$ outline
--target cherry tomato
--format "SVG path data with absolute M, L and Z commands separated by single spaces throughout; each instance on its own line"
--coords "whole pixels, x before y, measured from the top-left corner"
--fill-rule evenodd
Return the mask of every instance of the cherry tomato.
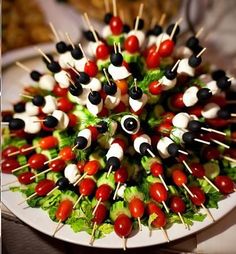
M 118 216 L 114 222 L 114 229 L 116 234 L 120 237 L 128 237 L 132 230 L 132 222 L 130 218 L 126 215 L 122 214 Z
M 85 165 L 84 168 L 84 172 L 85 172 L 89 175 L 94 175 L 99 171 L 101 167 L 100 163 L 96 160 L 90 160 L 92 161 L 88 161 Z
M 68 89 L 66 88 L 62 88 L 58 85 L 60 84 L 56 84 L 55 86 L 54 84 L 53 93 L 54 95 L 58 97 L 62 97 L 67 96 Z
M 134 200 L 133 198 L 129 204 L 129 209 L 131 213 L 132 217 L 137 218 L 141 218 L 143 216 L 145 208 L 144 203 L 143 201 L 138 198 L 134 198 Z
M 137 52 L 138 50 L 139 52 L 139 43 L 138 39 L 135 35 L 131 35 L 127 37 L 124 44 L 125 50 L 132 54 L 133 53 Z
M 155 162 L 151 165 L 150 169 L 151 173 L 154 177 L 158 177 L 158 176 L 163 174 L 163 168 L 162 164 L 158 163 L 159 162 Z
M 195 177 L 199 178 L 203 178 L 205 174 L 205 170 L 203 166 L 199 163 L 192 163 L 191 162 L 190 167 L 192 171 L 192 173 Z
M 103 204 L 99 204 L 95 212 L 94 216 L 95 217 L 91 220 L 95 223 L 99 225 L 103 223 L 106 218 L 108 214 L 108 211 L 105 205 Z
M 158 202 L 162 202 L 167 200 L 167 192 L 163 184 L 156 182 L 158 183 L 154 183 L 150 185 L 149 191 L 150 197 L 154 199 L 154 200 Z
M 228 126 L 229 122 L 228 124 L 228 120 L 220 118 L 216 118 L 212 119 L 206 119 L 207 124 L 208 124 L 213 127 L 216 128 L 222 128 Z
M 85 163 L 84 161 L 78 161 L 77 163 L 77 167 L 80 173 L 83 174 L 84 173 L 84 169 Z
M 123 29 L 123 23 L 121 19 L 117 16 L 113 16 L 110 21 L 109 23 L 110 27 L 111 30 L 114 35 L 118 35 L 122 33 Z
M 216 177 L 214 181 L 215 185 L 219 188 L 220 192 L 224 194 L 229 194 L 233 192 L 234 192 L 234 183 L 231 178 L 227 176 L 220 175 Z
M 184 213 L 186 208 L 184 201 L 178 196 L 173 196 L 170 201 L 170 208 L 172 212 L 177 213 Z
M 71 201 L 67 199 L 62 201 L 61 201 L 58 207 L 56 212 L 56 216 L 57 220 L 65 221 L 70 215 L 73 209 L 73 205 L 72 201 Z
M 35 175 L 31 172 L 25 172 L 21 174 L 18 176 L 18 181 L 22 184 L 27 185 L 35 181 L 33 180 L 35 179 L 29 179 Z
M 3 174 L 4 173 L 10 174 L 13 172 L 11 171 L 17 168 L 21 166 L 20 165 L 18 161 L 14 159 L 9 158 L 7 159 L 6 159 L 3 161 L 1 166 Z
M 91 77 L 95 77 L 96 76 L 98 72 L 98 68 L 96 63 L 93 61 L 90 60 L 85 64 L 84 71 L 85 72 Z
M 48 179 L 44 179 L 42 180 L 37 184 L 35 188 L 35 192 L 36 192 L 38 196 L 44 196 L 52 190 L 55 186 L 55 185 L 54 181 Z
M 94 191 L 96 187 L 96 185 L 95 181 L 90 178 L 86 178 L 82 180 L 79 185 L 79 190 L 80 194 L 84 195 L 85 196 L 90 196 Z
M 166 218 L 165 214 L 161 209 L 161 208 L 157 206 L 154 202 L 149 202 L 147 205 L 147 211 L 148 215 L 154 214 L 153 213 L 157 215 L 157 218 L 152 222 L 152 226 L 156 228 L 164 227 L 166 223 Z
M 34 149 L 26 150 L 26 151 L 24 150 L 33 146 L 29 144 L 25 144 L 21 146 L 19 150 L 20 150 L 20 154 L 23 155 L 29 155 L 33 153 L 34 151 Z
M 98 117 L 105 117 L 109 115 L 109 111 L 108 110 L 104 105 L 101 111 L 101 112 L 98 113 Z
M 161 115 L 163 119 L 162 120 L 163 122 L 172 124 L 172 120 L 175 115 L 173 114 L 175 113 L 169 112 L 165 112 L 162 114 Z
M 186 156 L 188 155 L 183 154 L 179 154 L 177 158 L 176 158 L 178 162 L 183 163 L 183 161 L 186 161 L 188 157 Z
M 201 113 L 203 108 L 202 107 L 201 105 L 196 105 L 188 109 L 188 113 L 191 115 L 194 115 L 198 117 L 201 117 Z
M 105 44 L 101 44 L 97 47 L 96 52 L 96 58 L 99 59 L 106 60 L 108 58 L 109 54 L 109 49 Z
M 189 187 L 190 191 L 193 193 L 194 197 L 190 196 L 189 196 L 191 200 L 195 205 L 200 206 L 204 203 L 206 198 L 205 199 L 205 195 L 203 191 L 198 187 Z
M 34 154 L 29 158 L 28 162 L 29 166 L 33 169 L 39 170 L 43 168 L 45 166 L 44 163 L 49 159 L 43 154 L 37 153 L 39 154 Z
M 236 148 L 231 147 L 230 149 L 226 149 L 224 152 L 224 154 L 229 156 L 230 157 L 234 159 L 236 159 Z
M 52 136 L 48 136 L 43 138 L 39 141 L 40 148 L 45 150 L 46 149 L 50 149 L 56 147 L 58 144 L 58 139 L 56 137 Z
M 119 169 L 115 171 L 114 178 L 116 183 L 124 183 L 126 182 L 128 178 L 128 174 L 126 168 L 123 167 L 119 168 Z
M 154 128 L 156 132 L 157 132 L 165 136 L 168 136 L 173 127 L 172 123 L 167 122 L 163 122 L 161 123 L 157 126 Z
M 184 103 L 183 102 L 183 94 L 181 93 L 177 93 L 173 95 L 170 100 L 171 106 L 174 108 L 181 109 L 185 107 Z
M 161 43 L 158 51 L 161 57 L 167 57 L 171 55 L 174 49 L 174 42 L 171 40 L 166 40 L 162 42 Z
M 210 146 L 206 146 L 208 147 L 205 147 L 202 153 L 204 159 L 208 161 L 213 160 L 218 160 L 220 157 L 220 153 L 216 147 Z
M 115 138 L 115 139 L 112 143 L 112 144 L 116 143 L 120 145 L 121 146 L 123 150 L 125 150 L 127 146 L 125 141 L 121 138 Z
M 126 106 L 121 100 L 120 102 L 113 110 L 114 113 L 119 113 L 127 111 L 126 110 Z
M 75 157 L 75 156 L 74 152 L 73 152 L 71 147 L 67 146 L 67 147 L 62 148 L 59 153 L 59 156 L 65 161 L 73 160 Z
M 216 103 L 217 104 L 221 107 L 225 107 L 227 103 L 226 98 L 223 96 L 219 95 L 215 95 L 211 97 L 209 101 L 210 102 Z
M 96 127 L 92 126 L 89 126 L 88 128 L 91 132 L 92 139 L 93 141 L 97 140 L 98 135 L 99 133 Z
M 117 86 L 120 90 L 122 95 L 127 94 L 128 90 L 128 84 L 126 80 L 124 78 L 123 80 L 119 80 L 115 81 L 115 82 Z
M 10 146 L 6 147 L 6 148 L 2 150 L 2 158 L 9 158 L 9 157 L 13 158 L 17 156 L 18 155 L 10 156 L 9 155 L 9 154 L 19 151 L 19 149 L 17 147 L 13 146 Z
M 69 127 L 75 127 L 77 125 L 78 121 L 78 119 L 76 115 L 72 113 L 69 113 L 67 114 L 69 118 Z
M 57 104 L 58 110 L 60 110 L 64 112 L 68 112 L 72 110 L 74 106 L 75 105 L 66 98 L 68 97 L 61 97 L 57 99 Z
M 154 81 L 150 83 L 149 86 L 149 92 L 153 95 L 159 95 L 162 91 L 162 85 L 158 82 L 160 81 Z
M 172 174 L 172 178 L 174 182 L 177 186 L 182 186 L 182 185 L 187 183 L 187 177 L 183 171 L 178 169 L 177 169 L 173 171 Z
M 55 172 L 59 172 L 63 170 L 64 170 L 64 169 L 66 165 L 65 161 L 62 159 L 57 159 L 55 160 L 50 162 L 49 165 L 49 169 L 50 167 L 52 171 Z
M 156 51 L 152 52 L 148 55 L 148 56 L 146 60 L 147 68 L 149 69 L 153 69 L 159 67 L 160 63 L 160 56 L 158 52 Z
M 112 192 L 112 190 L 110 186 L 106 184 L 103 184 L 97 188 L 95 196 L 97 200 L 101 199 L 101 201 L 105 201 L 109 200 L 110 196 Z

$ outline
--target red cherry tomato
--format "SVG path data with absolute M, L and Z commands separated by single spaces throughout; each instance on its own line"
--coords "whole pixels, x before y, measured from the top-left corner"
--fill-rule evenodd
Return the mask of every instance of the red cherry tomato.
M 116 143 L 120 145 L 121 146 L 123 150 L 125 150 L 127 145 L 126 145 L 125 141 L 121 138 L 116 138 L 112 143 L 112 144 Z
M 49 159 L 43 154 L 37 153 L 39 154 L 34 154 L 29 158 L 28 162 L 29 166 L 33 169 L 38 170 L 42 169 L 45 165 L 43 164 Z
M 150 197 L 154 199 L 154 200 L 158 202 L 162 202 L 167 200 L 167 192 L 163 184 L 159 183 L 154 183 L 150 185 L 149 192 Z
M 57 104 L 58 110 L 60 110 L 64 112 L 68 112 L 72 110 L 74 106 L 75 105 L 66 98 L 68 97 L 61 97 L 57 99 Z
M 75 155 L 73 151 L 72 152 L 72 148 L 67 146 L 67 147 L 62 148 L 60 152 L 59 151 L 59 156 L 65 161 L 73 160 L 75 157 Z
M 147 211 L 148 215 L 154 214 L 153 213 L 157 215 L 157 218 L 152 222 L 152 226 L 156 228 L 164 227 L 166 223 L 166 218 L 165 214 L 161 209 L 161 208 L 157 206 L 154 202 L 149 202 L 147 205 Z
M 220 153 L 216 147 L 210 146 L 206 146 L 208 147 L 205 147 L 202 153 L 204 159 L 208 161 L 213 160 L 218 160 L 220 157 Z
M 170 100 L 170 103 L 173 108 L 180 109 L 184 108 L 185 106 L 183 102 L 183 93 L 177 93 L 173 95 Z
M 205 199 L 205 195 L 203 191 L 198 187 L 189 187 L 190 191 L 193 193 L 194 197 L 190 196 L 189 196 L 191 200 L 195 205 L 200 206 L 204 203 L 206 198 Z
M 88 128 L 91 132 L 92 139 L 93 141 L 97 140 L 98 135 L 99 133 L 96 127 L 92 126 L 89 126 Z
M 13 158 L 17 156 L 18 155 L 10 156 L 9 155 L 9 154 L 19 151 L 19 149 L 17 147 L 13 146 L 10 146 L 6 147 L 6 148 L 2 150 L 2 158 L 9 158 L 9 157 Z
M 97 47 L 96 52 L 96 58 L 99 59 L 106 60 L 108 58 L 109 54 L 109 49 L 105 44 L 101 44 Z
M 96 187 L 96 185 L 95 181 L 90 178 L 86 178 L 82 180 L 79 185 L 79 190 L 80 194 L 86 196 L 90 196 L 94 191 Z
M 151 173 L 154 177 L 158 177 L 158 176 L 163 174 L 163 168 L 162 164 L 158 163 L 159 162 L 155 162 L 151 165 L 150 169 Z
M 198 117 L 201 117 L 201 113 L 203 108 L 202 107 L 201 105 L 196 105 L 188 109 L 188 113 L 191 115 L 194 115 Z
M 55 172 L 59 172 L 63 170 L 64 170 L 64 169 L 66 165 L 64 160 L 62 159 L 57 159 L 49 163 L 49 169 L 50 167 L 52 171 Z
M 90 160 L 92 161 L 88 161 L 85 165 L 84 168 L 84 172 L 85 172 L 89 175 L 94 175 L 99 171 L 101 167 L 100 163 L 96 160 Z
M 212 119 L 206 119 L 207 124 L 208 124 L 213 127 L 216 128 L 222 128 L 228 126 L 229 122 L 228 124 L 228 120 L 219 118 L 216 118 Z
M 173 171 L 172 174 L 172 178 L 174 182 L 177 186 L 182 186 L 182 185 L 187 183 L 187 177 L 183 171 L 178 169 L 177 169 Z
M 139 49 L 139 43 L 138 38 L 134 35 L 130 35 L 132 36 L 128 36 L 126 39 L 124 44 L 125 50 L 132 54 L 138 51 Z
M 143 201 L 138 198 L 134 198 L 134 200 L 133 198 L 129 204 L 129 209 L 131 213 L 132 217 L 137 218 L 141 218 L 143 216 L 145 208 L 144 203 Z
M 173 114 L 175 113 L 169 112 L 165 112 L 162 114 L 161 115 L 163 119 L 162 120 L 163 122 L 172 124 L 172 120 L 175 115 Z
M 203 166 L 199 163 L 194 163 L 190 164 L 190 167 L 192 171 L 192 173 L 195 177 L 199 178 L 203 178 L 205 174 L 205 170 Z
M 85 72 L 91 77 L 95 77 L 96 76 L 98 72 L 98 68 L 96 63 L 90 60 L 85 64 L 84 71 Z
M 95 217 L 91 220 L 95 223 L 99 225 L 103 223 L 106 218 L 108 214 L 108 211 L 105 205 L 103 204 L 99 204 L 95 212 L 94 216 Z
M 126 168 L 123 167 L 119 168 L 119 169 L 115 171 L 114 178 L 116 183 L 124 183 L 126 182 L 128 178 L 128 174 Z
M 69 127 L 75 127 L 77 125 L 78 121 L 78 119 L 76 115 L 72 113 L 69 113 L 67 114 L 69 118 Z
M 119 113 L 127 111 L 126 110 L 126 106 L 121 100 L 120 102 L 113 110 L 114 113 Z
M 173 127 L 172 123 L 167 122 L 163 122 L 161 123 L 157 126 L 154 128 L 156 132 L 161 134 L 165 136 L 168 136 Z
M 55 186 L 55 185 L 54 181 L 47 179 L 43 179 L 45 180 L 42 180 L 39 182 L 35 188 L 35 192 L 36 192 L 38 196 L 44 196 L 52 190 Z
M 216 177 L 214 181 L 215 185 L 219 188 L 220 192 L 224 194 L 229 194 L 234 192 L 234 183 L 230 177 L 226 176 L 220 176 L 220 175 Z
M 174 49 L 174 42 L 171 40 L 166 40 L 162 42 L 161 43 L 159 49 L 159 51 L 158 51 L 161 57 L 167 57 L 171 55 Z
M 73 205 L 72 201 L 71 201 L 67 199 L 68 200 L 65 200 L 61 201 L 61 202 L 58 207 L 56 212 L 56 216 L 57 220 L 65 221 L 70 215 L 73 209 Z
M 53 148 L 57 146 L 58 144 L 58 139 L 56 137 L 52 136 L 48 136 L 43 138 L 39 141 L 40 148 L 44 150 Z
M 157 51 L 153 51 L 155 52 L 150 53 L 147 58 L 146 60 L 147 68 L 149 69 L 153 69 L 159 67 L 160 63 L 160 57 L 158 52 Z
M 114 229 L 116 234 L 120 237 L 128 237 L 132 230 L 132 222 L 130 218 L 127 215 L 121 214 L 116 219 L 114 223 Z
M 122 33 L 123 29 L 123 23 L 121 19 L 117 16 L 113 16 L 110 21 L 109 23 L 110 27 L 111 30 L 114 35 L 118 35 Z
M 26 150 L 26 151 L 24 150 L 33 146 L 29 144 L 25 144 L 21 146 L 19 150 L 20 150 L 20 154 L 23 155 L 29 155 L 33 153 L 34 151 L 34 149 Z
M 60 84 L 56 84 L 55 86 L 54 84 L 53 93 L 54 95 L 58 97 L 62 97 L 67 96 L 68 89 L 66 88 L 62 88 L 58 85 Z
M 101 111 L 101 112 L 98 113 L 98 117 L 105 117 L 109 115 L 109 113 L 108 109 L 104 106 Z
M 186 161 L 188 157 L 186 156 L 188 155 L 183 154 L 179 154 L 177 158 L 176 158 L 178 162 L 183 163 L 183 161 Z
M 184 213 L 186 208 L 184 201 L 178 196 L 173 196 L 170 201 L 170 208 L 172 212 L 177 213 Z
M 112 190 L 110 186 L 106 184 L 102 184 L 104 185 L 99 186 L 96 191 L 95 196 L 97 200 L 101 199 L 101 201 L 104 201 L 102 202 L 109 200 L 110 196 L 112 192 Z
M 35 181 L 33 180 L 35 179 L 29 179 L 35 175 L 31 172 L 25 172 L 21 174 L 18 176 L 18 181 L 22 184 L 27 185 Z
M 162 85 L 158 82 L 160 81 L 154 81 L 150 83 L 149 86 L 149 92 L 153 95 L 159 95 L 162 91 Z
M 3 174 L 4 173 L 10 174 L 13 172 L 11 171 L 17 168 L 21 166 L 20 165 L 18 161 L 14 159 L 9 158 L 7 159 L 6 159 L 3 161 L 1 166 Z

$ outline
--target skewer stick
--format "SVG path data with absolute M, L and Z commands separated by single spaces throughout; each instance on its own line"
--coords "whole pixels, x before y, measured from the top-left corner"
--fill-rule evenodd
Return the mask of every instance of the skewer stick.
M 107 81 L 110 86 L 111 84 L 111 83 L 108 76 L 107 72 L 105 68 L 103 68 L 103 71 Z
M 184 154 L 184 155 L 188 155 L 188 152 L 184 151 L 179 149 L 178 152 Z
M 214 222 L 215 222 L 215 220 L 210 211 L 208 211 L 210 210 L 206 208 L 204 204 L 201 204 L 201 206 L 205 211 L 210 219 Z
M 141 3 L 139 7 L 138 17 L 140 17 L 141 18 L 143 14 L 144 3 Z
M 76 186 L 82 179 L 86 177 L 87 173 L 86 171 L 73 185 Z
M 73 148 L 72 146 L 72 151 L 74 151 L 78 146 L 78 144 L 76 144 Z
M 196 38 L 200 38 L 199 37 L 203 31 L 204 29 L 204 27 L 201 27 L 198 31 L 195 36 Z
M 177 21 L 175 24 L 170 36 L 171 41 L 172 40 L 176 30 L 178 26 L 182 21 L 182 18 L 181 18 L 178 20 Z
M 225 102 L 228 104 L 236 104 L 236 100 L 229 100 Z
M 186 229 L 188 229 L 188 227 L 186 223 L 185 223 L 183 218 L 180 212 L 178 212 L 178 215 L 180 219 L 182 224 L 183 224 Z
M 113 196 L 113 200 L 115 200 L 120 186 L 121 184 L 121 182 L 118 182 L 116 187 L 115 192 Z
M 113 0 L 113 14 L 116 18 L 117 14 L 117 9 L 116 0 Z
M 189 172 L 192 174 L 192 171 L 188 164 L 187 164 L 185 160 L 182 161 L 182 162 Z
M 109 168 L 109 169 L 106 176 L 108 178 L 112 170 L 112 164 Z
M 90 240 L 89 244 L 92 245 L 94 241 L 94 236 L 97 224 L 96 221 L 93 226 L 93 227 Z
M 195 196 L 186 185 L 186 184 L 183 183 L 182 185 L 189 194 L 191 197 L 195 197 Z
M 148 153 L 152 156 L 151 157 L 155 158 L 155 154 L 149 149 L 147 149 Z
M 164 238 L 165 238 L 167 242 L 170 242 L 169 238 L 166 231 L 163 227 L 160 227 L 161 230 L 164 236 Z
M 123 249 L 125 252 L 126 248 L 126 239 L 123 235 L 122 239 L 123 241 Z
M 34 48 L 49 62 L 47 63 L 51 63 L 51 60 L 49 58 L 40 48 L 36 47 Z
M 236 159 L 230 158 L 232 157 L 225 156 L 221 156 L 222 158 L 229 161 L 234 162 L 236 163 Z
M 118 52 L 121 53 L 121 46 L 119 41 L 117 45 L 118 47 Z
M 34 150 L 36 148 L 40 146 L 38 145 L 34 145 L 36 146 L 27 147 L 29 148 L 22 149 L 22 152 L 31 151 L 29 150 Z
M 29 68 L 25 65 L 21 63 L 18 61 L 16 63 L 17 66 L 29 73 L 31 72 L 30 68 Z
M 206 47 L 204 48 L 200 51 L 196 57 L 198 58 L 206 51 Z
M 36 196 L 38 194 L 36 192 L 32 194 L 25 199 L 16 205 L 21 205 L 22 204 L 28 200 Z
M 220 146 L 227 148 L 225 149 L 229 149 L 231 147 L 217 140 L 213 139 L 211 139 L 211 141 L 219 145 L 222 145 Z
M 229 80 L 229 82 L 234 80 L 236 78 L 232 77 L 227 80 L 228 82 Z
M 56 227 L 52 235 L 53 238 L 58 231 L 62 221 L 61 218 L 58 222 Z
M 236 113 L 231 113 L 231 117 L 236 117 Z
M 180 59 L 179 59 L 172 68 L 171 71 L 171 72 L 175 71 L 175 70 L 177 67 L 180 61 Z
M 137 92 L 137 80 L 138 79 L 134 78 L 134 85 Z
M 77 205 L 83 197 L 84 195 L 82 193 L 75 203 L 73 207 L 73 209 L 75 209 Z
M 102 200 L 102 198 L 99 198 L 99 199 L 93 211 L 92 215 L 95 215 L 97 209 Z
M 195 137 L 194 141 L 208 145 L 210 145 L 210 142 L 200 139 L 196 138 Z
M 138 30 L 138 26 L 140 17 L 138 15 L 135 22 L 135 25 L 134 30 L 137 31 Z
M 50 196 L 53 192 L 59 188 L 59 186 L 54 187 L 50 192 L 48 192 L 46 196 Z
M 106 13 L 109 13 L 110 11 L 109 1 L 108 0 L 104 0 L 104 4 Z
M 73 43 L 71 38 L 68 32 L 65 33 L 65 34 L 68 41 L 71 45 L 74 50 L 75 48 L 75 47 L 74 43 Z
M 80 76 L 80 73 L 69 63 L 67 63 L 68 66 L 79 76 Z M 69 76 L 71 78 L 68 72 L 66 75 L 69 79 Z
M 115 54 L 117 53 L 117 49 L 115 41 L 113 45 Z
M 226 136 L 226 133 L 220 131 L 210 128 L 201 127 L 201 129 L 208 132 L 212 132 L 222 135 Z
M 49 22 L 49 25 L 54 35 L 57 42 L 61 41 L 60 40 L 59 36 L 53 24 L 51 23 L 53 22 Z
M 61 158 L 61 156 L 58 156 L 56 157 L 45 162 L 44 161 L 44 165 L 46 165 L 53 161 L 54 161 Z
M 52 170 L 53 169 L 49 168 L 31 177 L 30 180 L 32 180 L 39 176 L 48 172 Z
M 8 157 L 14 156 L 15 155 L 20 154 L 20 150 L 13 152 L 9 154 L 8 153 Z M 22 151 L 23 151 L 23 150 L 22 149 Z
M 88 61 L 88 59 L 82 47 L 81 43 L 78 44 L 81 51 L 83 55 L 86 60 L 87 63 Z
M 84 13 L 84 16 L 89 29 L 90 29 L 93 35 L 96 42 L 99 42 L 98 36 L 97 35 L 93 26 L 92 26 L 87 13 Z
M 203 177 L 215 190 L 219 192 L 219 189 L 218 188 L 208 177 L 204 176 Z
M 167 213 L 169 213 L 169 209 L 166 204 L 165 201 L 162 201 L 162 203 Z
M 142 231 L 142 227 L 140 217 L 137 218 L 139 227 L 139 231 Z
M 33 99 L 33 96 L 28 95 L 24 94 L 20 94 L 20 96 L 31 99 Z
M 160 179 L 166 190 L 168 191 L 168 188 L 161 174 L 158 175 L 158 176 Z
M 166 13 L 163 13 L 161 16 L 161 17 L 158 24 L 161 26 L 163 26 L 164 23 L 166 18 Z
M 29 164 L 26 164 L 24 165 L 12 170 L 11 172 L 13 173 L 17 172 L 17 171 L 29 166 Z

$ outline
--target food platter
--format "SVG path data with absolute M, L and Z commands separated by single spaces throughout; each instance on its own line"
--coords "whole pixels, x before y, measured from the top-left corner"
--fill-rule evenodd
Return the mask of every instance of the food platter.
M 39 231 L 52 236 L 56 223 L 50 220 L 47 214 L 43 210 L 29 207 L 25 204 L 20 206 L 16 204 L 23 200 L 23 196 L 21 194 L 3 190 L 2 195 L 2 202 L 11 212 L 25 223 Z M 9 108 L 12 102 L 16 101 L 22 88 L 23 84 L 29 82 L 27 75 L 23 71 L 18 69 L 13 63 L 3 70 L 3 93 L 4 95 L 2 99 L 3 109 Z M 150 237 L 148 228 L 143 228 L 142 232 L 133 232 L 127 241 L 127 247 L 130 248 L 142 247 L 164 243 L 167 242 L 160 230 L 153 230 L 152 234 Z M 168 235 L 171 241 L 187 236 L 205 228 L 214 223 L 207 217 L 203 222 L 195 222 L 190 230 L 186 230 L 182 224 L 175 224 L 171 227 L 167 229 Z M 55 237 L 62 240 L 73 243 L 88 246 L 90 237 L 87 233 L 74 233 L 69 226 L 64 226 L 56 235 Z M 236 203 L 236 192 L 219 202 L 219 209 L 211 209 L 211 212 L 216 221 L 219 220 L 234 208 Z M 122 243 L 120 238 L 113 233 L 104 238 L 96 240 L 93 245 L 94 247 L 109 248 L 122 248 Z M 42 65 L 40 57 L 37 57 L 26 60 L 25 58 L 21 61 L 31 68 L 37 67 L 40 71 Z M 2 185 L 16 179 L 13 175 L 2 174 Z

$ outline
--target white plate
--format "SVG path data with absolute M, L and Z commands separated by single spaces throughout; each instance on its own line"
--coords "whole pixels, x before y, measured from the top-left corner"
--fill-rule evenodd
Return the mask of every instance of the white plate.
M 25 204 L 18 206 L 17 204 L 24 199 L 21 194 L 8 191 L 2 191 L 2 201 L 11 212 L 15 214 L 20 219 L 30 226 L 48 235 L 52 235 L 53 232 L 56 226 L 55 222 L 51 221 L 46 212 L 38 208 L 30 208 Z M 7 67 L 3 72 L 3 105 L 5 109 L 10 107 L 9 99 L 12 103 L 15 100 L 19 99 L 19 94 L 22 89 L 22 84 L 26 82 L 27 84 L 30 80 L 25 72 L 14 65 Z M 149 233 L 147 228 L 143 228 L 143 231 L 133 235 L 128 239 L 127 244 L 128 248 L 142 247 L 164 243 L 166 242 L 165 238 L 160 230 L 154 230 L 152 236 L 149 238 Z M 184 229 L 183 225 L 176 224 L 166 231 L 171 241 L 187 236 L 205 228 L 212 224 L 212 222 L 208 217 L 202 222 L 195 222 L 189 231 Z M 90 237 L 85 233 L 74 233 L 69 226 L 65 226 L 56 234 L 56 238 L 73 243 L 88 246 Z M 227 198 L 223 200 L 219 203 L 219 209 L 211 209 L 211 213 L 216 220 L 220 219 L 235 207 L 236 201 L 236 193 L 233 193 Z M 113 248 L 122 248 L 122 240 L 113 233 L 104 238 L 94 241 L 94 247 Z M 31 68 L 43 70 L 43 65 L 39 57 L 22 62 Z M 16 178 L 12 175 L 2 174 L 2 184 L 4 184 L 12 181 Z

